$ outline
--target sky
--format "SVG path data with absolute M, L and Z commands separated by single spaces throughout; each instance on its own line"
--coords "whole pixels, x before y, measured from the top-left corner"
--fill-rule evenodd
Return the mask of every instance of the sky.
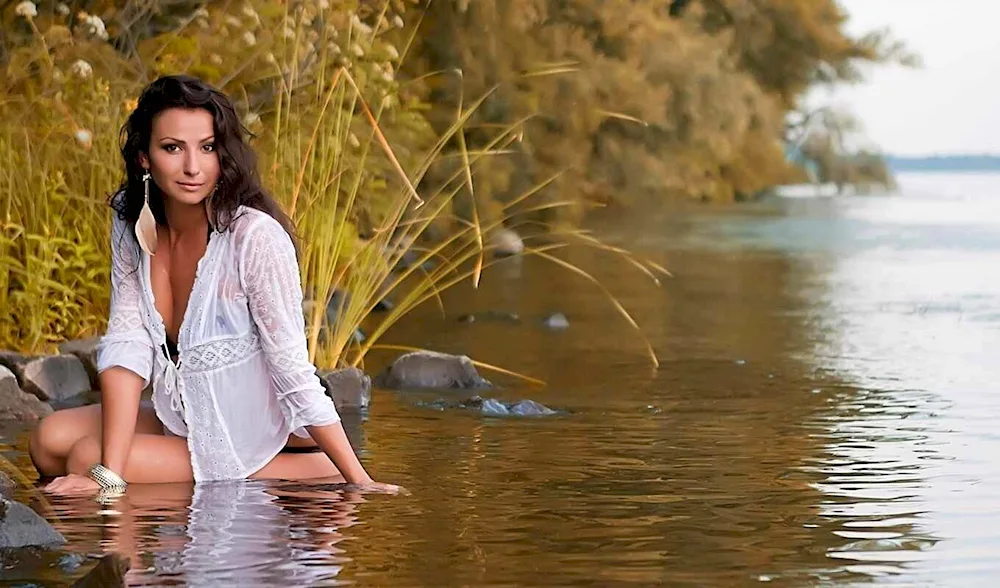
M 924 60 L 921 69 L 880 66 L 867 71 L 867 82 L 857 86 L 843 86 L 834 92 L 816 91 L 809 97 L 810 104 L 830 104 L 849 109 L 860 118 L 867 138 L 886 153 L 906 155 L 989 153 L 1000 155 L 1000 37 L 997 33 L 997 24 L 1000 20 L 1000 0 L 838 0 L 851 17 L 847 28 L 853 34 L 887 26 Z

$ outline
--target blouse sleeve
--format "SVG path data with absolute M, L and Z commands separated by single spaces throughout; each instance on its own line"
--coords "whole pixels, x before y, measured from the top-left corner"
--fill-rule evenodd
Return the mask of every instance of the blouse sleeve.
M 148 331 L 142 321 L 140 266 L 133 241 L 126 234 L 129 224 L 115 214 L 112 222 L 111 239 L 111 276 L 110 309 L 107 331 L 98 344 L 97 353 L 97 369 L 98 374 L 112 367 L 121 366 L 144 378 L 144 386 L 149 384 L 153 367 L 154 346 Z
M 238 248 L 240 278 L 248 299 L 249 309 L 258 331 L 282 412 L 287 422 L 296 435 L 304 437 L 308 435 L 300 428 L 311 425 L 329 425 L 341 420 L 331 398 L 325 392 L 316 373 L 315 366 L 309 361 L 302 302 L 303 296 L 297 259 L 291 239 L 278 222 L 268 216 L 251 223 Z

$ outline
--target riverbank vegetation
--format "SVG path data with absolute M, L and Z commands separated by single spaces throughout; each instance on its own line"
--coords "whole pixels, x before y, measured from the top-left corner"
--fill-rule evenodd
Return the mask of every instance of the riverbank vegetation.
M 118 131 L 144 84 L 164 73 L 186 72 L 203 78 L 232 95 L 260 157 L 263 181 L 296 221 L 303 244 L 301 259 L 313 358 L 321 365 L 358 364 L 394 320 L 461 280 L 474 280 L 493 263 L 491 233 L 512 226 L 528 237 L 527 252 L 563 265 L 557 250 L 570 244 L 611 250 L 573 227 L 588 211 L 609 206 L 646 207 L 671 198 L 724 201 L 749 198 L 776 185 L 803 180 L 803 167 L 787 156 L 788 137 L 803 130 L 788 122 L 804 92 L 814 85 L 857 80 L 861 64 L 911 59 L 884 31 L 854 39 L 844 32 L 846 17 L 833 0 L 632 0 L 616 8 L 593 0 L 432 1 L 130 1 L 90 0 L 71 2 L 6 2 L 0 5 L 0 195 L 0 346 L 38 353 L 63 340 L 99 334 L 106 319 L 109 210 L 105 199 L 121 178 Z M 385 292 L 406 283 L 398 304 L 365 342 L 352 338 L 356 327 Z M 334 325 L 325 325 L 334 286 L 353 292 Z M 654 280 L 663 269 L 614 250 Z M 639 328 L 607 292 L 624 319 Z M 405 253 L 411 262 L 397 271 Z

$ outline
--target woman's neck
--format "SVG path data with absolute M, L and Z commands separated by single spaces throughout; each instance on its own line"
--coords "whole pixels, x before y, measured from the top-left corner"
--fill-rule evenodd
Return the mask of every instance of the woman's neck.
M 164 200 L 164 212 L 167 222 L 167 228 L 171 243 L 193 234 L 203 234 L 209 226 L 209 221 L 206 207 L 203 203 L 195 204 L 186 204 L 167 199 Z

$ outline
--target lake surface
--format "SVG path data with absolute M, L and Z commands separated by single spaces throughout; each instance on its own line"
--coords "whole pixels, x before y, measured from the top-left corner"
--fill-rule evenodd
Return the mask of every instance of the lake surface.
M 130 489 L 128 499 L 103 512 L 86 499 L 51 499 L 48 505 L 24 490 L 19 496 L 51 519 L 70 541 L 64 551 L 44 557 L 30 573 L 39 582 L 84 572 L 87 556 L 116 550 L 135 558 L 128 580 L 136 585 L 251 586 L 397 585 L 401 586 L 814 585 L 990 586 L 1000 570 L 1000 361 L 1000 175 L 906 174 L 899 195 L 839 198 L 791 197 L 719 209 L 694 208 L 636 220 L 625 215 L 594 228 L 603 238 L 662 264 L 674 273 L 659 286 L 612 255 L 576 250 L 568 258 L 593 272 L 636 317 L 662 363 L 654 370 L 638 337 L 599 292 L 580 277 L 540 260 L 507 261 L 485 274 L 480 292 L 461 284 L 445 296 L 446 315 L 430 305 L 401 323 L 385 341 L 460 353 L 547 381 L 543 388 L 485 370 L 502 387 L 487 395 L 502 400 L 533 399 L 564 413 L 546 418 L 494 418 L 437 404 L 466 394 L 376 391 L 367 415 L 344 415 L 375 478 L 406 485 L 412 496 L 350 495 L 335 486 L 238 484 Z M 0 451 L 31 472 L 24 450 L 26 431 L 10 427 L 0 431 Z M 521 322 L 483 319 L 461 323 L 459 315 L 488 310 L 518 313 Z M 569 329 L 546 331 L 538 321 L 550 311 L 566 313 Z M 392 356 L 373 356 L 372 373 Z

